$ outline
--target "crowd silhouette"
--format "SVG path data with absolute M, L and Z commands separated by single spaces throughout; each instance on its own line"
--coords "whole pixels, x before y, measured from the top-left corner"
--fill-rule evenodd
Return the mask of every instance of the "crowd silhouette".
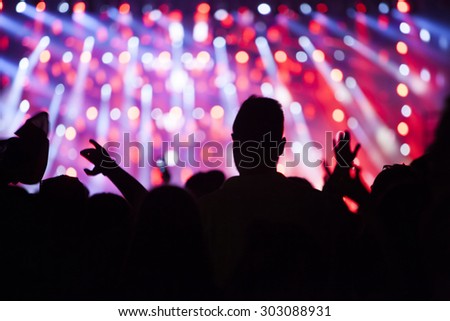
M 0 142 L 0 300 L 449 300 L 450 295 L 450 168 L 446 163 L 450 153 L 450 99 L 446 100 L 433 142 L 424 155 L 409 164 L 386 164 L 369 189 L 362 181 L 359 168 L 353 162 L 361 146 L 352 147 L 349 131 L 341 133 L 334 142 L 335 164 L 333 169 L 327 164 L 327 177 L 322 191 L 316 189 L 303 177 L 286 177 L 277 171 L 277 162 L 285 147 L 283 110 L 275 99 L 251 96 L 241 105 L 233 125 L 233 156 L 239 175 L 226 179 L 221 171 L 197 173 L 188 180 L 184 188 L 164 184 L 149 191 L 117 164 L 96 140 L 89 140 L 94 147 L 79 151 L 95 167 L 84 170 L 88 176 L 105 175 L 123 195 L 103 193 L 90 196 L 87 188 L 76 178 L 61 176 L 43 180 L 49 149 L 47 113 L 40 113 L 27 120 L 14 137 Z M 40 183 L 39 193 L 31 194 L 17 184 Z M 349 198 L 359 206 L 356 213 L 350 212 L 343 198 Z

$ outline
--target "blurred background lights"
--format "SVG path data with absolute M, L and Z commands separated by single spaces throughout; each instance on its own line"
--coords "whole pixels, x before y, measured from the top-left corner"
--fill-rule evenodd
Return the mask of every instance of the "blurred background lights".
M 17 3 L 16 8 L 16 12 L 19 13 L 23 13 L 26 9 L 27 5 L 25 1 L 21 1 Z
M 224 110 L 221 106 L 217 105 L 216 105 L 212 107 L 210 113 L 212 118 L 215 119 L 221 119 L 224 115 Z
M 409 91 L 408 87 L 405 84 L 401 83 L 399 85 L 398 83 L 397 90 L 396 88 L 397 94 L 401 97 L 406 97 L 408 95 Z
M 301 104 L 297 102 L 292 102 L 290 105 L 290 110 L 292 114 L 297 115 L 301 113 L 302 109 Z
M 409 155 L 411 150 L 409 145 L 406 143 L 405 143 L 401 145 L 400 150 L 400 151 L 403 156 L 407 156 Z
M 299 8 L 301 13 L 306 14 L 304 15 L 309 15 L 312 11 L 312 9 L 310 5 L 306 3 L 302 3 Z
M 69 9 L 69 4 L 66 2 L 61 2 L 58 6 L 58 11 L 61 13 L 66 13 Z
M 343 121 L 345 117 L 345 115 L 343 111 L 341 109 L 337 108 L 333 110 L 332 117 L 334 121 L 339 123 Z
M 266 15 L 270 13 L 271 11 L 271 10 L 270 6 L 266 3 L 262 3 L 260 4 L 259 4 L 257 8 L 258 12 L 262 15 Z
M 107 52 L 102 55 L 102 62 L 105 64 L 109 64 L 113 61 L 113 57 L 114 58 L 112 53 L 111 52 Z
M 121 116 L 121 112 L 119 108 L 113 108 L 110 112 L 110 118 L 113 120 L 118 120 Z
M 402 136 L 404 136 L 408 135 L 409 131 L 409 127 L 405 122 L 401 122 L 397 125 L 397 129 L 398 133 Z
M 98 115 L 98 111 L 96 107 L 94 106 L 90 106 L 86 111 L 86 118 L 90 120 L 94 120 L 96 119 Z
M 24 99 L 25 100 L 22 100 L 19 106 L 20 111 L 24 113 L 25 113 L 29 110 L 30 106 L 30 104 L 28 100 Z
M 420 29 L 419 36 L 421 40 L 425 42 L 429 42 L 431 40 L 431 36 L 429 31 L 425 29 Z
M 70 126 L 66 128 L 65 133 L 65 138 L 70 141 L 74 140 L 76 136 L 76 131 L 74 127 Z
M 401 114 L 405 117 L 407 118 L 411 116 L 412 112 L 411 107 L 408 105 L 403 105 L 401 109 Z
M 138 119 L 140 115 L 140 111 L 138 107 L 134 106 L 133 106 L 128 109 L 127 115 L 130 120 L 136 120 Z

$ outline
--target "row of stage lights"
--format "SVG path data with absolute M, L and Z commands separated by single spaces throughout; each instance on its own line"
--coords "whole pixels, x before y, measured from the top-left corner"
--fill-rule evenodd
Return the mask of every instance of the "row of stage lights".
M 411 8 L 410 4 L 405 0 L 398 0 L 395 7 L 400 13 L 406 13 L 410 12 Z M 269 15 L 273 10 L 269 3 L 262 2 L 256 8 L 261 15 Z M 86 2 L 80 1 L 73 4 L 72 9 L 72 13 L 82 13 L 86 11 Z M 121 15 L 130 13 L 131 7 L 129 2 L 122 2 L 117 9 Z M 307 15 L 313 11 L 313 6 L 307 3 L 301 3 L 299 7 L 300 12 Z M 65 1 L 58 3 L 57 10 L 61 13 L 66 13 L 70 11 L 70 4 Z M 383 14 L 389 14 L 391 7 L 385 2 L 380 2 L 378 5 L 378 11 Z M 208 3 L 200 3 L 197 8 L 200 13 L 207 14 L 211 8 Z M 314 9 L 321 13 L 326 13 L 329 9 L 328 5 L 324 3 L 318 3 Z M 367 13 L 367 6 L 361 2 L 356 2 L 354 9 L 358 12 Z M 26 10 L 27 2 L 22 0 L 16 4 L 16 12 L 20 13 Z M 225 9 L 218 9 L 214 15 L 217 20 L 221 20 L 228 15 Z M 42 12 L 46 10 L 47 6 L 45 1 L 39 1 L 35 7 L 37 12 Z M 152 6 L 149 4 L 143 6 L 142 11 L 143 14 L 147 14 L 152 12 Z M 288 10 L 286 5 L 278 5 L 278 11 L 281 12 Z M 0 0 L 0 12 L 4 7 L 3 0 Z

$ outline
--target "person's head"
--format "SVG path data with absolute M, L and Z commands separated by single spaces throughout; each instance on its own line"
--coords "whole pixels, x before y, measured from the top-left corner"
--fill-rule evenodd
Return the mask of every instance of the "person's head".
M 199 198 L 215 191 L 221 187 L 225 181 L 225 177 L 224 173 L 218 170 L 213 170 L 206 172 L 199 172 L 190 177 L 185 184 L 185 188 L 193 194 L 197 198 Z
M 283 136 L 284 126 L 284 115 L 280 103 L 274 99 L 262 97 L 252 96 L 242 103 L 233 125 L 233 155 L 236 166 L 240 174 L 262 173 L 276 171 L 276 166 L 280 155 L 283 153 L 286 140 Z

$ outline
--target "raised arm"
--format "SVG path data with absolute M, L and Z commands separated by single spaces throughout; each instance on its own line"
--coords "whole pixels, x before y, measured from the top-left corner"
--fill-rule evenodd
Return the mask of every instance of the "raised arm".
M 147 192 L 144 186 L 132 176 L 123 169 L 113 160 L 105 149 L 93 139 L 88 140 L 95 147 L 82 150 L 80 154 L 94 165 L 94 169 L 84 169 L 85 173 L 90 176 L 94 176 L 100 174 L 100 173 L 109 178 L 114 185 L 118 188 L 133 209 L 138 209 Z

